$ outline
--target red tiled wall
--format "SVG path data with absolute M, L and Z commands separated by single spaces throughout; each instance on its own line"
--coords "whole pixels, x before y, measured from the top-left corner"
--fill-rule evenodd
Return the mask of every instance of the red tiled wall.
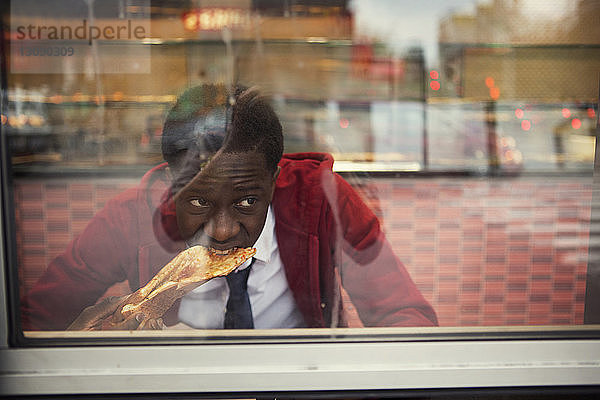
M 582 324 L 592 189 L 590 178 L 528 178 L 497 180 L 459 178 L 432 179 L 428 178 L 377 179 L 366 182 L 355 182 L 355 186 L 381 219 L 388 238 L 422 292 L 435 308 L 442 326 L 493 325 Z M 87 221 L 109 198 L 135 184 L 135 180 L 118 180 L 68 181 L 59 179 L 46 181 L 21 180 L 15 186 L 17 242 L 22 293 L 33 285 L 51 259 L 63 250 L 68 241 L 84 227 Z M 122 285 L 112 290 L 116 293 L 124 289 Z
M 139 180 L 105 180 L 99 179 L 86 182 L 82 180 L 71 181 L 55 179 L 57 180 L 38 181 L 24 180 L 14 184 L 17 254 L 19 265 L 20 293 L 24 293 L 35 283 L 51 260 L 61 253 L 72 238 L 82 231 L 91 217 L 104 206 L 105 202 L 126 189 L 135 185 Z
M 523 178 L 502 180 L 470 179 L 444 179 L 380 180 L 366 185 L 372 207 L 379 210 L 389 239 L 423 293 L 437 310 L 441 326 L 492 325 L 582 324 L 583 314 L 592 188 L 590 179 Z

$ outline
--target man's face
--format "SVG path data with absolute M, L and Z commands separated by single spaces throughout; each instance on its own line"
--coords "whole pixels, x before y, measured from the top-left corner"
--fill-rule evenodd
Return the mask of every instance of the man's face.
M 274 175 L 267 170 L 264 155 L 254 152 L 232 153 L 222 153 L 218 152 L 211 160 L 196 176 L 193 180 L 177 193 L 175 200 L 178 227 L 183 237 L 189 245 L 200 245 L 220 250 L 226 250 L 236 247 L 252 247 L 261 233 L 272 197 L 277 173 Z

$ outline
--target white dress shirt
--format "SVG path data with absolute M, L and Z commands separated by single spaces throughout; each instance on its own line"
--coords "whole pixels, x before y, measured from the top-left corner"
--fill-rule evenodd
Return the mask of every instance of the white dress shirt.
M 255 260 L 248 278 L 248 291 L 254 322 L 254 327 L 258 329 L 281 328 L 297 328 L 305 326 L 303 317 L 298 309 L 292 294 L 288 286 L 283 264 L 280 257 L 275 231 L 275 222 L 273 210 L 269 207 L 264 227 L 254 246 L 257 251 L 254 257 Z M 178 316 L 180 321 L 194 328 L 203 329 L 223 329 L 225 309 L 229 294 L 229 290 L 225 277 L 219 277 L 213 279 L 194 290 L 182 298 Z M 251 259 L 238 268 L 242 269 L 250 265 Z

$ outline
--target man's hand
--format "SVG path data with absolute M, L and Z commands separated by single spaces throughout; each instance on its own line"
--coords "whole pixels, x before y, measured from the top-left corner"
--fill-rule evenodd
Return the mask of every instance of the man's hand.
M 156 330 L 165 329 L 166 327 L 161 319 L 145 320 L 145 315 L 142 313 L 135 314 L 135 317 L 113 322 L 108 320 L 112 316 L 126 296 L 121 297 L 108 297 L 99 303 L 86 308 L 80 314 L 66 330 L 101 330 L 105 329 L 116 330 L 125 330 L 148 329 Z

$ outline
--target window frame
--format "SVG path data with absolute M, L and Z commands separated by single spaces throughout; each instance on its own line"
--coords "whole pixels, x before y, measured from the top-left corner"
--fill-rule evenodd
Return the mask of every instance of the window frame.
M 97 341 L 90 337 L 68 338 L 27 338 L 18 332 L 18 317 L 14 312 L 18 299 L 14 245 L 14 221 L 5 131 L 1 133 L 0 192 L 2 203 L 0 210 L 0 377 L 0 396 L 35 395 L 66 395 L 142 393 L 202 393 L 208 395 L 224 395 L 258 393 L 292 393 L 299 394 L 340 392 L 385 393 L 396 391 L 412 394 L 435 390 L 497 389 L 510 390 L 514 388 L 549 389 L 600 391 L 600 325 L 542 328 L 479 327 L 465 328 L 366 329 L 359 332 L 322 330 L 318 333 L 297 331 L 277 338 L 277 332 L 252 340 L 243 334 L 235 338 L 223 335 L 157 338 L 141 332 Z M 600 166 L 598 162 L 600 143 L 596 139 L 595 190 L 599 187 Z M 6 64 L 2 60 L 2 89 L 6 88 Z M 598 293 L 598 278 L 594 278 L 594 298 Z M 1 100 L 4 108 L 6 100 L 3 91 Z M 588 290 L 586 301 L 593 293 Z
M 573 340 L 455 341 L 435 342 L 343 343 L 241 344 L 154 346 L 115 346 L 9 349 L 0 350 L 3 362 L 0 378 L 1 395 L 148 393 L 247 393 L 400 390 L 580 386 L 600 386 L 600 342 L 596 340 Z

